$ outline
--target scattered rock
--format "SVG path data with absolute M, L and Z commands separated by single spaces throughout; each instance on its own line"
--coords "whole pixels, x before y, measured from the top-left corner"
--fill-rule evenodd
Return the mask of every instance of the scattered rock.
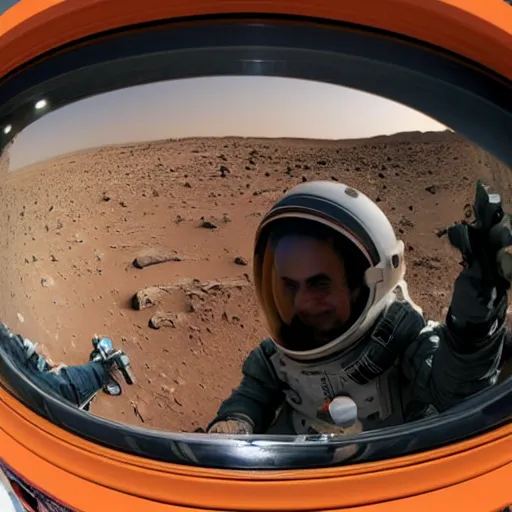
M 234 287 L 242 287 L 247 286 L 246 280 L 241 280 L 236 278 L 234 279 L 226 279 L 218 281 L 214 281 L 203 283 L 197 283 L 198 288 L 203 291 L 207 292 L 211 290 L 220 290 L 225 288 Z
M 136 310 L 141 310 L 156 306 L 160 303 L 161 298 L 163 291 L 160 287 L 148 287 L 136 293 L 132 298 L 132 308 Z
M 144 423 L 145 421 L 141 413 L 140 409 L 139 404 L 132 400 L 130 402 L 131 406 L 132 404 L 133 411 L 135 416 L 140 419 L 140 421 Z
M 51 276 L 45 276 L 41 278 L 41 285 L 46 288 L 52 287 L 56 284 Z
M 203 217 L 201 217 L 201 222 L 200 227 L 207 229 L 211 229 L 212 230 L 217 229 L 217 225 L 211 221 L 209 220 L 207 220 Z
M 163 327 L 171 327 L 176 328 L 173 317 L 171 315 L 163 313 L 158 313 L 151 317 L 148 324 L 150 328 L 157 330 Z
M 164 312 L 158 312 L 150 318 L 148 325 L 153 329 L 157 330 L 163 327 L 167 327 L 176 328 L 179 324 L 183 323 L 183 316 L 179 314 Z
M 409 219 L 405 217 L 402 217 L 399 222 L 399 223 L 402 227 L 407 228 L 409 229 L 414 227 L 415 226 L 414 222 Z
M 234 263 L 241 266 L 247 266 L 248 264 L 247 260 L 244 258 L 240 256 L 236 256 L 234 260 Z
M 144 251 L 136 257 L 133 261 L 133 266 L 140 269 L 153 265 L 172 261 L 177 262 L 182 261 L 182 258 L 176 254 L 170 254 L 161 250 L 152 248 Z
M 191 296 L 195 295 L 200 297 L 212 290 L 219 290 L 231 288 L 241 288 L 249 285 L 247 278 L 242 280 L 236 278 L 202 282 L 198 280 L 190 278 L 184 278 L 167 285 L 154 286 L 148 287 L 136 293 L 132 298 L 132 308 L 136 310 L 141 310 L 158 305 L 161 301 L 163 294 L 180 290 Z

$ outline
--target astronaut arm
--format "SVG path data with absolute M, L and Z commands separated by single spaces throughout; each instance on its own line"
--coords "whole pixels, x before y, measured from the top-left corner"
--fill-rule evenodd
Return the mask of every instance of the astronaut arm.
M 476 393 L 494 384 L 498 376 L 501 351 L 505 335 L 505 329 L 501 328 L 493 334 L 488 336 L 478 344 L 472 345 L 470 349 L 448 329 L 446 325 L 431 323 L 422 331 L 418 337 L 408 348 L 404 355 L 402 363 L 403 373 L 411 383 L 413 391 L 413 399 L 432 405 L 440 412 L 444 411 Z
M 407 349 L 404 354 L 402 368 L 413 389 L 413 399 L 433 406 L 440 412 L 444 411 L 495 383 L 498 377 L 501 357 L 506 334 L 504 323 L 508 299 L 506 294 L 494 300 L 490 300 L 492 290 L 482 289 L 473 269 L 462 271 L 456 282 L 450 307 L 445 324 L 430 323 L 421 331 L 416 339 Z
M 207 432 L 220 422 L 235 421 L 241 421 L 250 425 L 251 433 L 264 433 L 275 418 L 277 411 L 284 401 L 284 395 L 282 385 L 277 376 L 269 359 L 276 349 L 269 340 L 265 340 L 249 354 L 243 365 L 241 382 L 228 398 L 223 401 L 214 420 L 207 426 Z M 228 429 L 229 433 L 233 433 Z

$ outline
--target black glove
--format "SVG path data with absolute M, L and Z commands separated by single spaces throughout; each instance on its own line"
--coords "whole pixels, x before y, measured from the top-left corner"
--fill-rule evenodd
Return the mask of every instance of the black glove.
M 501 220 L 490 229 L 488 237 L 488 243 L 496 265 L 497 273 L 497 281 L 498 287 L 502 286 L 508 290 L 512 281 L 512 228 L 510 214 L 504 214 Z
M 452 245 L 460 250 L 463 258 L 464 269 L 456 280 L 453 292 L 451 305 L 445 322 L 454 334 L 475 340 L 484 339 L 505 320 L 507 305 L 507 296 L 512 278 L 512 231 L 510 215 L 506 214 L 501 207 L 501 198 L 495 194 L 491 196 L 483 184 L 478 182 L 473 210 L 475 217 L 473 222 L 455 225 L 448 229 L 448 236 Z
M 507 290 L 506 286 L 494 286 L 487 272 L 483 272 L 482 265 L 475 259 L 472 264 L 460 273 L 455 282 L 451 303 L 446 320 L 446 324 L 453 334 L 467 342 L 477 342 L 483 340 L 497 330 L 504 322 L 508 303 Z

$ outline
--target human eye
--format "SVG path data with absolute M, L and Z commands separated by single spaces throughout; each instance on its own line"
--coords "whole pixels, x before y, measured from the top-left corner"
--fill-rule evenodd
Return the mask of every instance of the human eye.
M 315 283 L 314 282 L 313 288 L 317 290 L 325 290 L 329 289 L 330 285 L 330 281 L 326 279 L 324 280 L 320 280 Z
M 309 285 L 312 289 L 317 290 L 328 290 L 331 285 L 331 279 L 327 276 L 322 276 L 324 275 L 316 277 L 309 282 Z
M 287 279 L 283 280 L 284 287 L 286 291 L 292 294 L 296 293 L 298 286 L 296 282 L 289 280 L 285 280 Z

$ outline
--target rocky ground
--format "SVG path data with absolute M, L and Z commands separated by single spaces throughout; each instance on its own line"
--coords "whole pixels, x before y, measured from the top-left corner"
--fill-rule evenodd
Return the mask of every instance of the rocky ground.
M 101 396 L 94 404 L 93 413 L 123 422 L 171 430 L 190 430 L 208 423 L 221 401 L 239 381 L 242 359 L 266 334 L 252 285 L 251 255 L 254 233 L 263 213 L 289 188 L 306 180 L 327 179 L 349 183 L 374 199 L 389 217 L 406 246 L 410 293 L 430 318 L 440 319 L 449 299 L 452 282 L 459 269 L 457 255 L 436 232 L 462 217 L 464 205 L 472 200 L 477 177 L 499 184 L 505 196 L 512 197 L 507 170 L 485 153 L 451 132 L 433 133 L 408 133 L 362 140 L 338 141 L 234 138 L 176 140 L 101 148 L 60 157 L 7 175 L 1 184 L 0 220 L 3 236 L 0 242 L 0 316 L 14 330 L 46 345 L 54 359 L 75 365 L 84 362 L 90 350 L 90 338 L 96 333 L 108 335 L 131 356 L 138 383 L 119 398 Z

